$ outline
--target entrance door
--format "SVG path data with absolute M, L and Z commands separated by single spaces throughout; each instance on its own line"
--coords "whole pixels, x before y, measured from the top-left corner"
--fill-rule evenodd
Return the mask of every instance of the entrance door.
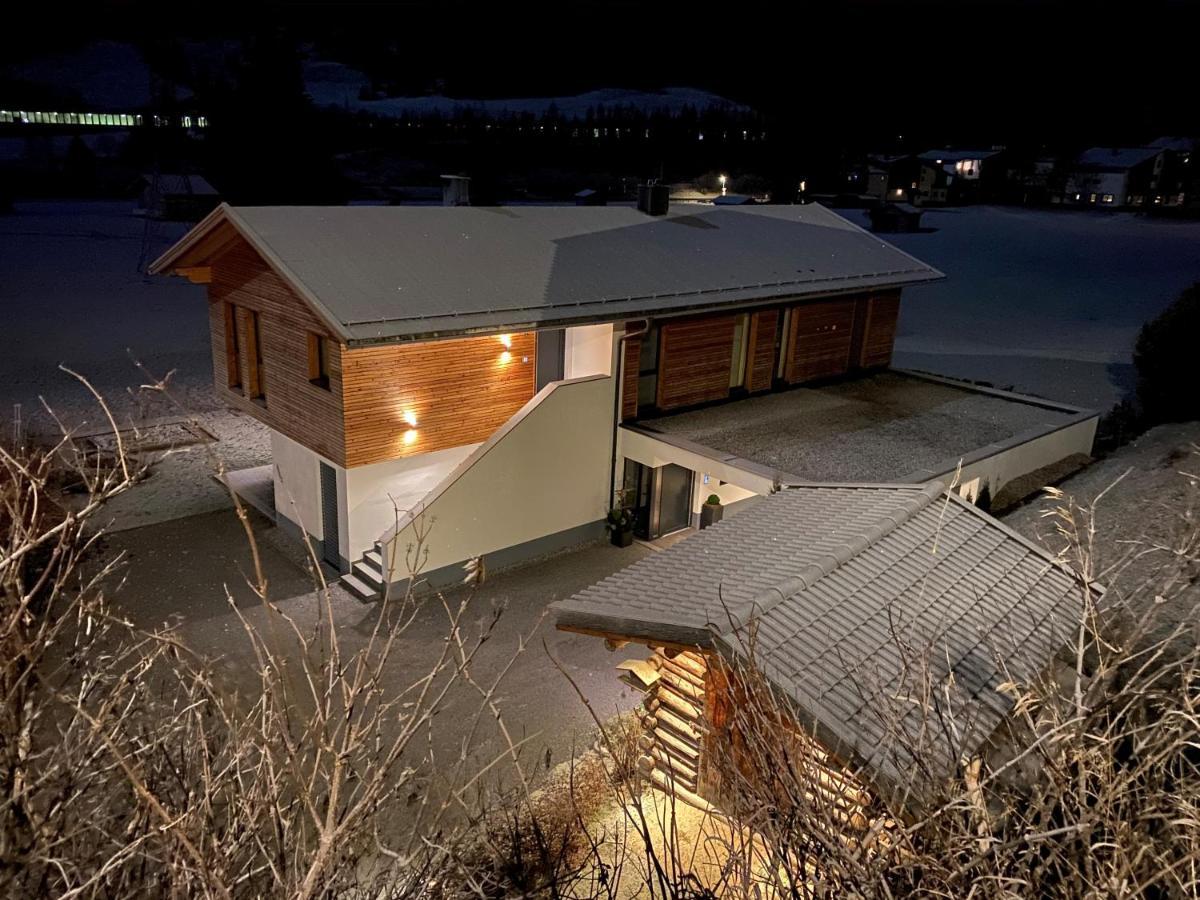
M 659 487 L 657 536 L 662 536 L 691 526 L 692 471 L 687 468 L 673 464 L 668 464 L 658 469 Z
M 320 486 L 323 535 L 323 560 L 340 570 L 341 564 L 339 541 L 338 501 L 336 471 L 330 466 L 321 461 L 320 465 Z

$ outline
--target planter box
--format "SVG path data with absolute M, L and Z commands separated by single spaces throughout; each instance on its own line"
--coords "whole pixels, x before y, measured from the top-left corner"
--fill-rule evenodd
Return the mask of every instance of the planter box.
M 617 530 L 615 529 L 611 531 L 611 541 L 614 546 L 621 547 L 628 547 L 632 544 L 634 535 L 632 530 Z
M 721 521 L 723 517 L 723 505 L 711 505 L 706 503 L 701 506 L 700 519 L 700 528 L 703 529 Z

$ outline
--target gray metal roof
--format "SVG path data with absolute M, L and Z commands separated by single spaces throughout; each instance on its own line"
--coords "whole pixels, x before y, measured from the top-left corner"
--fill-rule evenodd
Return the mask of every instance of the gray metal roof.
M 969 160 L 985 160 L 1000 153 L 1002 151 L 991 149 L 932 149 L 920 154 L 918 158 L 927 161 L 950 163 Z
M 151 271 L 162 272 L 221 221 L 228 220 L 352 344 L 459 333 L 564 324 L 705 309 L 781 298 L 925 282 L 943 277 L 941 273 L 816 204 L 727 208 L 677 208 L 655 219 L 629 207 L 222 207 L 156 262 Z
M 817 485 L 789 488 L 552 606 L 560 626 L 708 647 L 737 655 L 752 654 L 757 666 L 794 704 L 798 717 L 834 752 L 865 765 L 880 785 L 906 785 L 917 761 L 909 752 L 911 742 L 894 740 L 896 727 L 915 737 L 926 724 L 920 757 L 923 774 L 949 771 L 964 755 L 976 751 L 1009 712 L 1010 700 L 997 689 L 1002 682 L 1032 678 L 1064 647 L 1078 622 L 1082 588 L 1073 573 L 1036 546 L 936 483 L 928 485 Z M 902 698 L 913 686 L 903 666 L 926 658 L 944 722 L 929 730 L 928 708 Z
M 1083 152 L 1078 159 L 1078 165 L 1091 168 L 1121 170 L 1130 168 L 1152 159 L 1164 151 L 1160 148 L 1149 147 L 1137 148 L 1103 147 L 1094 147 Z

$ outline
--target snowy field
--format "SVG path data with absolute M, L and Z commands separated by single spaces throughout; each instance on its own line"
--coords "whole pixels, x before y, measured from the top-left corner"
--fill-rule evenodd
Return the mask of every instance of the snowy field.
M 1185 287 L 1200 280 L 1200 223 L 1149 220 L 1125 213 L 1049 212 L 1001 207 L 926 210 L 921 225 L 934 230 L 921 233 L 884 235 L 885 239 L 947 273 L 946 281 L 905 291 L 894 364 L 977 380 L 1104 411 L 1121 398 L 1132 384 L 1131 351 L 1140 325 L 1163 309 Z M 841 214 L 866 227 L 867 217 L 863 210 L 838 210 Z
M 219 407 L 211 393 L 212 366 L 204 288 L 179 279 L 142 276 L 138 269 L 145 238 L 151 260 L 187 230 L 182 225 L 151 222 L 148 235 L 145 221 L 132 215 L 132 202 L 50 202 L 18 204 L 16 214 L 0 216 L 0 425 L 6 438 L 12 433 L 14 403 L 19 403 L 26 433 L 53 433 L 54 424 L 42 409 L 41 397 L 67 425 L 83 432 L 104 426 L 102 413 L 84 387 L 56 367 L 62 362 L 86 376 L 108 400 L 121 424 L 194 413 L 218 440 L 211 446 L 229 468 L 238 469 L 270 461 L 266 429 L 251 418 Z M 227 507 L 228 495 L 212 478 L 213 460 L 202 447 L 189 447 L 156 459 L 152 478 L 111 502 L 105 511 L 116 531 Z M 178 405 L 137 388 L 174 370 L 170 383 Z M 154 379 L 140 372 L 133 359 L 138 359 Z

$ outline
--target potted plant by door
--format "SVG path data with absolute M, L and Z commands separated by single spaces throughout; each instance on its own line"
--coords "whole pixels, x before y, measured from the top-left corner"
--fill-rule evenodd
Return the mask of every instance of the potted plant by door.
M 609 531 L 613 545 L 620 547 L 629 547 L 633 541 L 634 517 L 632 511 L 622 506 L 615 506 L 607 512 L 606 527 Z
M 720 497 L 715 494 L 710 494 L 701 509 L 700 524 L 700 528 L 703 529 L 721 521 L 723 517 L 723 507 Z

